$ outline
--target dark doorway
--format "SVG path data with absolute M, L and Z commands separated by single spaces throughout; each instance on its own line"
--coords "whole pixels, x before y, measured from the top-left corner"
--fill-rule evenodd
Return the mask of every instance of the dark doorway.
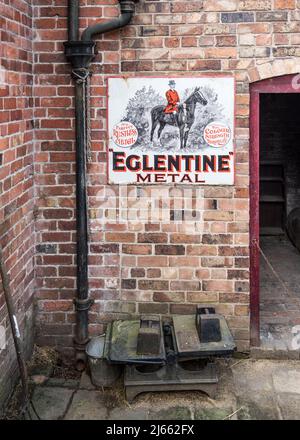
M 300 207 L 300 114 L 299 110 L 300 102 L 300 94 L 270 94 L 266 93 L 261 95 L 260 104 L 260 235 L 278 235 L 283 234 L 285 230 L 286 218 L 289 212 L 296 207 Z
M 259 103 L 259 112 L 260 116 L 259 127 L 259 217 L 260 251 L 260 334 L 261 345 L 269 349 L 292 350 L 293 332 L 294 327 L 300 324 L 300 254 L 290 241 L 286 233 L 286 223 L 289 213 L 295 208 L 300 208 L 300 111 L 300 95 L 293 93 L 261 93 Z

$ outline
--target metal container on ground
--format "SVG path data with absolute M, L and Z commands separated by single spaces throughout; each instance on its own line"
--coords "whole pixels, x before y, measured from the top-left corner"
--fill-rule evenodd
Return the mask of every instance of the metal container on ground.
M 87 346 L 86 351 L 91 376 L 91 380 L 93 384 L 97 387 L 110 387 L 114 385 L 114 384 L 120 376 L 123 368 L 119 365 L 113 365 L 107 362 L 104 355 L 105 343 L 105 334 L 91 339 Z

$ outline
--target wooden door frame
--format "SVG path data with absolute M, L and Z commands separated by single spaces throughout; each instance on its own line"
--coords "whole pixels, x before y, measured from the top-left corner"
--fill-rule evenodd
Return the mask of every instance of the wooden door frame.
M 250 174 L 250 342 L 252 346 L 260 346 L 260 295 L 259 282 L 260 278 L 259 269 L 260 260 L 259 245 L 259 193 L 260 135 L 260 95 L 266 93 L 300 93 L 300 75 L 293 74 L 268 79 L 250 84 Z

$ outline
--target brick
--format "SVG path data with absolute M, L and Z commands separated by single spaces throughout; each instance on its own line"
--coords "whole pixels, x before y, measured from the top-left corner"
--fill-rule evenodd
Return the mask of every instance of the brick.
M 155 254 L 158 255 L 184 255 L 185 253 L 185 247 L 182 245 L 156 245 L 155 248 Z
M 234 262 L 235 266 L 235 267 L 240 268 L 248 268 L 250 263 L 250 262 L 249 258 L 235 258 Z
M 158 231 L 160 229 L 160 225 L 158 224 L 154 224 L 148 223 L 150 224 L 145 224 L 145 231 Z
M 187 36 L 189 37 L 184 37 L 181 39 L 181 43 L 182 47 L 196 47 L 198 42 L 198 41 L 197 37 L 191 36 L 192 37 Z M 178 38 L 175 39 L 178 40 L 180 43 L 180 39 Z
M 249 295 L 244 293 L 234 294 L 226 292 L 222 292 L 220 291 L 219 297 L 219 301 L 222 303 L 231 303 L 235 304 L 236 303 L 249 304 Z
M 106 241 L 111 242 L 129 242 L 131 243 L 135 241 L 135 234 L 131 233 L 115 233 L 107 232 L 105 235 L 105 237 Z
M 161 269 L 162 277 L 165 279 L 173 279 L 177 278 L 177 274 L 178 270 L 176 267 L 164 267 Z
M 138 234 L 138 242 L 141 243 L 165 243 L 168 241 L 168 237 L 167 234 L 161 233 L 147 233 L 145 234 Z
M 139 289 L 144 290 L 168 290 L 169 286 L 169 282 L 168 281 L 154 280 L 140 280 L 139 279 L 138 284 Z
M 287 21 L 288 17 L 287 12 L 281 11 L 276 11 L 272 12 L 257 12 L 256 17 L 257 21 L 260 22 L 266 22 Z
M 205 244 L 231 244 L 232 240 L 232 236 L 229 234 L 203 234 L 202 239 L 202 243 Z
M 189 280 L 194 278 L 194 268 L 189 268 L 183 267 L 178 269 L 179 277 L 179 279 L 187 279 Z
M 61 301 L 57 300 L 59 301 L 44 301 L 39 304 L 39 306 L 41 309 L 41 310 L 49 312 L 56 311 L 61 311 L 61 312 L 65 311 L 65 312 L 73 310 L 73 303 L 70 301 Z
M 177 13 L 184 12 L 182 13 L 191 12 L 197 12 L 203 9 L 203 1 L 193 1 L 189 2 L 179 1 L 181 2 L 177 2 L 171 3 L 171 10 L 173 13 Z
M 171 48 L 175 48 L 180 46 L 180 38 L 176 37 L 168 37 L 170 38 L 165 38 L 164 42 L 166 47 Z
M 197 269 L 195 272 L 195 276 L 200 279 L 209 279 L 210 277 L 210 271 L 207 269 Z
M 236 305 L 234 308 L 234 314 L 237 316 L 248 316 L 249 312 L 249 306 L 247 305 Z
M 158 24 L 180 24 L 185 22 L 185 16 L 180 14 L 176 14 L 174 13 L 170 15 L 160 15 L 158 14 L 154 16 L 154 22 Z
M 160 303 L 141 303 L 139 304 L 138 305 L 138 309 L 139 313 L 146 314 L 164 314 L 168 313 L 168 304 Z
M 249 292 L 250 287 L 249 282 L 242 281 L 239 281 L 235 282 L 235 291 L 238 292 Z
M 121 285 L 122 289 L 136 289 L 136 284 L 137 284 L 135 279 L 122 279 Z
M 233 11 L 237 10 L 238 6 L 238 0 L 225 0 L 227 1 L 221 0 L 209 0 L 205 1 L 204 6 L 206 11 Z
M 227 281 L 221 280 L 223 281 L 215 280 L 206 280 L 202 282 L 203 286 L 203 290 L 206 291 L 226 292 L 232 292 L 233 290 L 233 285 L 232 281 Z
M 180 315 L 187 315 L 195 314 L 196 310 L 196 304 L 170 304 L 170 313 L 173 315 L 179 314 Z
M 270 33 L 271 28 L 269 23 L 250 23 L 244 24 L 242 23 L 238 25 L 238 29 L 237 30 L 238 34 L 247 34 L 251 33 L 256 34 Z M 260 21 L 269 21 L 262 18 L 261 16 L 262 20 Z
M 242 279 L 248 279 L 249 277 L 249 272 L 246 270 L 228 270 L 228 279 L 233 279 L 237 280 Z
M 135 269 L 131 269 L 131 275 L 134 279 L 135 278 L 145 277 L 145 269 L 139 268 L 133 268 Z
M 144 255 L 148 255 L 152 253 L 152 249 L 151 245 L 123 245 L 122 248 L 122 252 L 126 254 Z
M 286 9 L 284 10 L 291 9 L 295 9 L 296 3 L 296 1 L 294 0 L 275 0 L 274 7 L 276 9 Z
M 146 61 L 125 61 L 121 62 L 121 71 L 124 72 L 146 71 L 152 71 L 153 69 L 153 63 L 154 62 L 145 60 Z M 110 72 L 105 72 L 108 73 Z
M 188 291 L 186 290 L 193 291 L 193 290 L 196 291 L 201 290 L 201 282 L 199 281 L 172 281 L 171 280 L 170 285 L 171 290 L 176 291 Z
M 183 36 L 196 35 L 201 35 L 203 31 L 203 26 L 199 24 L 196 25 L 177 25 L 172 27 L 171 30 L 171 35 L 179 35 Z
M 236 46 L 237 44 L 237 37 L 235 36 L 216 36 L 216 45 L 218 46 L 225 47 L 232 46 Z
M 205 58 L 215 58 L 219 59 L 226 58 L 226 59 L 231 58 L 237 58 L 237 49 L 232 47 L 212 47 L 214 48 L 209 48 L 205 49 Z
M 218 254 L 218 250 L 217 246 L 196 245 L 195 245 L 188 245 L 187 248 L 187 255 L 204 256 L 213 256 Z
M 233 220 L 234 217 L 234 213 L 229 211 L 223 211 L 218 210 L 214 211 L 206 211 L 203 215 L 203 220 L 206 221 L 211 221 L 215 220 L 220 221 L 228 221 Z M 231 232 L 233 231 L 228 231 Z
M 187 295 L 187 301 L 190 302 L 194 302 L 198 304 L 205 303 L 211 303 L 218 302 L 218 294 L 209 292 L 211 293 L 196 292 L 198 293 L 192 292 L 188 292 Z
M 221 246 L 218 248 L 219 254 L 219 255 L 228 256 L 245 256 L 249 255 L 249 249 L 248 247 L 230 246 Z
M 153 301 L 158 302 L 165 302 L 169 303 L 176 302 L 183 302 L 185 301 L 185 297 L 184 292 L 154 292 L 153 297 Z
M 249 329 L 249 317 L 247 316 L 229 316 L 231 317 L 227 317 L 227 321 L 230 328 L 243 329 Z
M 162 25 L 158 26 L 141 26 L 140 29 L 140 35 L 144 37 L 147 36 L 165 36 L 169 35 L 169 27 L 167 26 Z
M 164 267 L 168 266 L 168 258 L 164 256 L 146 256 L 142 257 L 142 256 L 138 258 L 138 266 L 141 267 Z
M 186 71 L 187 69 L 187 61 L 185 60 L 180 60 L 176 61 L 172 60 L 173 61 L 156 61 L 154 64 L 154 69 L 157 71 L 163 72 L 176 71 Z
M 53 244 L 41 244 L 36 246 L 36 250 L 38 253 L 49 254 L 55 254 L 57 251 L 57 245 Z
M 256 10 L 271 10 L 272 8 L 272 0 L 244 0 L 239 2 L 239 6 L 240 10 L 251 10 L 249 11 Z M 275 7 L 277 6 L 274 7 L 277 9 L 279 9 Z
M 201 258 L 201 263 L 202 267 L 231 267 L 233 264 L 233 262 L 231 258 L 217 257 L 211 257 L 209 258 Z
M 126 301 L 143 302 L 147 302 L 152 301 L 153 297 L 153 292 L 149 291 L 143 292 L 139 291 L 125 290 L 126 291 L 122 291 L 121 296 L 122 301 Z
M 286 47 L 282 47 L 274 48 L 272 50 L 274 58 L 275 57 L 284 57 L 295 56 L 299 56 L 300 50 L 299 52 L 299 48 L 295 47 L 287 46 L 288 47 L 284 46 Z
M 93 253 L 100 254 L 113 253 L 117 253 L 119 250 L 119 245 L 117 244 L 91 244 L 90 247 L 90 252 Z
M 211 70 L 213 71 L 217 70 L 221 70 L 221 61 L 219 60 L 197 60 L 193 61 L 190 61 L 188 64 L 189 70 L 194 71 L 207 71 Z
M 147 272 L 147 277 L 150 278 L 160 278 L 161 276 L 161 269 L 148 269 Z
M 254 22 L 254 14 L 250 12 L 237 12 L 233 13 L 222 13 L 221 15 L 221 19 L 222 23 L 235 23 L 250 22 Z
M 201 237 L 201 235 L 199 234 L 194 235 L 190 234 L 172 234 L 170 238 L 171 243 L 200 243 Z
M 170 266 L 185 267 L 197 267 L 199 264 L 199 259 L 198 257 L 190 256 L 179 256 L 175 257 L 170 257 L 169 264 Z

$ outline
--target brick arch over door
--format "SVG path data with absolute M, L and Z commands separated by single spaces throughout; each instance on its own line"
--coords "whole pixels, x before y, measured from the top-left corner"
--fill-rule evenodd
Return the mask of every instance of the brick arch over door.
M 248 71 L 248 78 L 250 83 L 258 82 L 259 81 L 269 79 L 275 79 L 276 77 L 280 77 L 286 75 L 293 75 L 300 74 L 300 58 L 288 58 L 283 60 L 279 59 L 274 60 L 257 66 L 253 68 Z
M 278 60 L 258 66 L 249 72 L 249 78 L 254 81 L 250 86 L 250 299 L 251 321 L 251 345 L 255 346 L 259 345 L 260 337 L 259 314 L 260 303 L 259 286 L 259 178 L 260 124 L 260 116 L 259 112 L 260 100 L 260 95 L 264 93 L 300 93 L 300 59 L 290 59 L 284 61 Z

